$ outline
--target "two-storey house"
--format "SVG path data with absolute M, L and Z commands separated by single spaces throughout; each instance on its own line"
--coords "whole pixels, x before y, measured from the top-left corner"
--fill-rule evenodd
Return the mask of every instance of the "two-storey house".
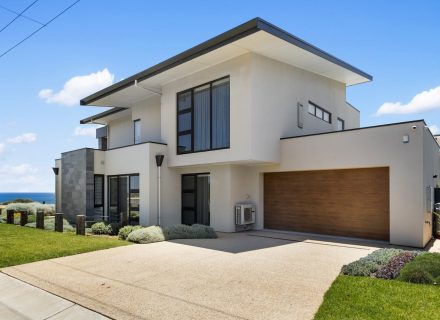
M 82 105 L 113 108 L 81 120 L 81 124 L 103 124 L 97 131 L 98 149 L 88 148 L 62 153 L 61 159 L 56 160 L 56 189 L 57 209 L 73 220 L 76 214 L 85 214 L 91 219 L 143 225 L 209 224 L 218 231 L 231 232 L 244 229 L 237 223 L 235 205 L 252 203 L 256 209 L 255 223 L 247 226 L 256 229 L 271 229 L 383 240 L 395 244 L 423 247 L 432 236 L 432 190 L 440 173 L 438 145 L 423 120 L 360 128 L 360 111 L 346 101 L 346 87 L 372 81 L 370 75 L 261 19 L 256 18 L 81 100 Z M 159 178 L 158 155 L 164 155 Z

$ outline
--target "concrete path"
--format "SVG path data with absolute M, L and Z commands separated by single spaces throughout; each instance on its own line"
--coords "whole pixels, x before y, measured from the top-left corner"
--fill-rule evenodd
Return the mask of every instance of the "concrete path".
M 0 319 L 15 320 L 40 319 L 48 319 L 53 320 L 64 319 L 103 320 L 108 318 L 87 309 L 69 301 L 54 295 L 28 284 L 4 274 L 0 273 Z
M 321 303 L 324 294 L 340 271 L 341 266 L 368 254 L 375 246 L 374 242 L 366 244 L 348 241 L 332 242 L 280 234 L 264 232 L 221 234 L 219 239 L 193 240 L 183 240 L 142 245 L 133 245 L 49 260 L 2 269 L 6 273 L 116 319 L 311 319 Z

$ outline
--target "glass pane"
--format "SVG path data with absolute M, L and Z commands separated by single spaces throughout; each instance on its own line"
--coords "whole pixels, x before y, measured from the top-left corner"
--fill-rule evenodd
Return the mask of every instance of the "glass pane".
M 323 114 L 324 117 L 323 118 L 324 121 L 329 122 L 330 122 L 330 118 L 329 113 L 328 113 L 324 111 Z
M 182 194 L 182 206 L 185 207 L 191 207 L 191 208 L 195 207 L 195 201 L 194 203 L 195 198 L 194 197 L 194 193 L 191 193 L 185 192 L 183 193 Z
M 119 216 L 117 221 L 114 222 L 121 222 L 124 224 L 126 224 L 128 220 L 129 198 L 129 193 L 128 176 L 120 176 L 119 179 Z
M 201 224 L 210 225 L 210 184 L 209 175 L 198 175 L 197 178 L 197 211 L 196 222 Z
M 191 108 L 191 91 L 189 91 L 182 93 L 178 94 L 178 111 L 186 110 Z
M 183 176 L 182 179 L 182 190 L 194 190 L 195 186 L 194 181 L 195 183 L 195 176 L 191 175 L 187 176 Z
M 191 151 L 191 134 L 188 134 L 184 135 L 178 136 L 178 152 L 182 153 L 183 152 L 187 152 Z
M 344 124 L 343 120 L 339 119 L 337 121 L 337 130 L 341 131 L 344 130 Z
M 213 149 L 229 147 L 230 141 L 230 92 L 229 79 L 225 79 L 213 83 L 212 90 L 212 135 L 213 133 L 212 142 L 212 147 Z
M 186 112 L 188 113 L 185 113 L 178 115 L 178 131 L 180 132 L 188 130 L 191 130 L 192 117 L 192 113 L 190 112 Z
M 118 222 L 119 220 L 119 211 L 118 204 L 119 200 L 118 193 L 118 177 L 110 177 L 109 180 L 109 205 L 108 220 L 111 222 L 115 221 Z
M 133 190 L 139 190 L 139 176 L 137 175 L 133 175 L 135 176 L 130 176 L 130 189 Z
M 104 177 L 102 176 L 94 176 L 94 205 L 97 206 L 103 206 L 104 197 L 103 193 L 104 181 Z
M 210 87 L 209 85 L 207 86 L 199 87 L 194 90 L 194 151 L 198 151 L 210 149 Z
M 316 109 L 316 116 L 319 118 L 323 119 L 323 113 L 321 109 L 317 108 Z
M 308 107 L 308 112 L 313 115 L 315 114 L 315 106 L 311 104 L 309 104 Z
M 182 213 L 182 224 L 192 225 L 193 224 L 196 222 L 195 215 L 195 214 L 194 210 L 183 210 Z

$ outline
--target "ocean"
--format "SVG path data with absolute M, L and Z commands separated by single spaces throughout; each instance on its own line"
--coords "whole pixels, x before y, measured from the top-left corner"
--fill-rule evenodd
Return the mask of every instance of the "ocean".
M 14 193 L 10 192 L 8 193 L 0 193 L 0 202 L 4 202 L 17 199 L 31 199 L 36 202 L 41 202 L 41 203 L 45 202 L 47 204 L 54 204 L 55 202 L 55 194 L 53 193 L 31 193 L 33 192 L 25 193 Z

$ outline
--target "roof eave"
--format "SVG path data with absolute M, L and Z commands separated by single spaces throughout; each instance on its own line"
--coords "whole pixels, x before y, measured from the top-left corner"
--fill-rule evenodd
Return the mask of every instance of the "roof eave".
M 276 37 L 277 37 L 344 68 L 361 76 L 369 81 L 373 80 L 372 76 L 299 38 L 264 20 L 258 17 L 249 21 L 219 35 L 189 49 L 166 60 L 134 75 L 129 77 L 80 100 L 80 105 L 88 105 L 106 96 L 135 84 L 135 81 L 141 81 L 172 68 L 237 40 L 259 31 L 264 31 Z

